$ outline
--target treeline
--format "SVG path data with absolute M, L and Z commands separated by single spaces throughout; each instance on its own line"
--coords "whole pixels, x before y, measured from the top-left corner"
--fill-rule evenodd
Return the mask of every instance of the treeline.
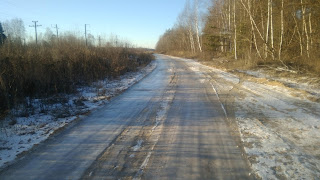
M 164 33 L 159 40 L 156 48 L 159 52 L 179 55 L 188 54 L 204 54 L 214 56 L 226 56 L 230 58 L 244 60 L 245 63 L 256 64 L 278 64 L 288 68 L 294 68 L 303 67 L 313 71 L 320 73 L 320 1 L 316 0 L 262 0 L 258 1 L 244 0 L 212 0 L 212 5 L 208 8 L 208 13 L 202 22 L 204 26 L 199 26 L 199 17 L 198 8 L 199 4 L 198 0 L 194 0 L 193 5 L 188 2 L 178 18 L 175 26 Z
M 33 42 L 25 43 L 20 36 L 8 34 L 4 42 L 0 47 L 0 114 L 19 104 L 27 104 L 26 99 L 39 98 L 61 93 L 73 93 L 79 85 L 90 85 L 90 83 L 107 78 L 114 78 L 130 71 L 136 71 L 138 67 L 146 65 L 151 61 L 153 57 L 151 53 L 147 53 L 132 47 L 127 43 L 123 43 L 117 40 L 116 44 L 108 41 L 105 45 L 96 46 L 94 45 L 86 46 L 85 39 L 71 33 L 65 33 L 64 35 L 60 35 L 59 38 L 51 36 L 51 38 L 37 43 Z

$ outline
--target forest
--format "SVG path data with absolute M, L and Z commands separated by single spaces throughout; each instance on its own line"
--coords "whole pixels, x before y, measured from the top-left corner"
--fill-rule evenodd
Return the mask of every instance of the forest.
M 173 27 L 165 32 L 160 38 L 155 49 L 161 53 L 187 57 L 195 57 L 204 60 L 214 61 L 217 57 L 221 58 L 225 58 L 233 62 L 237 62 L 237 66 L 255 67 L 260 66 L 277 66 L 289 70 L 294 70 L 300 73 L 309 72 L 320 74 L 320 2 L 319 0 L 211 0 L 210 3 L 199 0 L 188 1 Z M 199 13 L 202 8 L 206 8 L 206 13 Z

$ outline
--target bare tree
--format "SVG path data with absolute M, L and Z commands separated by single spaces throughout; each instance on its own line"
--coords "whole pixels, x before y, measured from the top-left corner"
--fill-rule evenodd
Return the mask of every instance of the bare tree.
M 25 38 L 25 28 L 24 23 L 22 19 L 14 18 L 16 19 L 8 20 L 3 23 L 3 27 L 4 31 L 7 35 L 9 38 L 17 40 L 21 40 Z
M 234 34 L 234 59 L 237 59 L 237 32 L 236 17 L 236 0 L 233 0 L 233 18 Z
M 288 62 L 292 63 L 299 62 L 299 64 L 316 65 L 320 56 L 320 52 L 314 50 L 319 47 L 320 37 L 320 0 L 302 0 L 296 1 L 280 0 L 276 1 L 272 0 L 262 0 L 258 1 L 246 0 L 211 0 L 212 3 L 208 10 L 208 16 L 202 21 L 200 21 L 199 13 L 202 9 L 199 5 L 200 0 L 192 0 L 193 4 L 191 6 L 191 0 L 188 0 L 183 10 L 178 19 L 178 26 L 175 26 L 170 32 L 166 32 L 165 36 L 161 37 L 161 42 L 165 42 L 176 50 L 195 53 L 200 52 L 212 55 L 230 55 L 229 51 L 234 55 L 234 59 L 253 57 L 250 55 L 255 54 L 258 58 L 247 60 L 254 63 L 259 62 L 267 63 L 276 60 L 280 61 L 286 67 Z M 201 29 L 201 23 L 205 26 Z
M 261 33 L 256 24 L 252 15 L 251 10 L 252 9 L 251 6 L 250 1 L 247 1 L 247 5 L 246 6 L 244 2 L 242 1 L 244 0 L 242 0 L 240 1 L 248 14 L 250 18 L 251 30 L 253 38 L 253 43 L 254 41 L 255 48 L 259 57 L 262 59 L 261 53 L 260 52 L 258 48 L 256 34 L 255 36 L 255 32 L 256 30 L 263 41 L 264 41 L 264 39 Z
M 274 35 L 273 20 L 273 0 L 270 0 L 270 31 L 271 35 L 270 33 L 271 50 L 272 59 L 274 60 L 275 59 L 274 52 Z
M 279 55 L 279 60 L 282 61 L 281 56 L 282 46 L 283 42 L 284 26 L 284 16 L 283 18 L 284 14 L 283 16 L 284 6 L 284 0 L 281 0 L 281 18 L 280 22 L 281 26 L 280 41 L 279 46 L 278 57 Z
M 312 33 L 313 35 L 312 24 L 312 20 L 311 15 L 312 17 L 312 12 L 310 12 L 308 18 L 309 16 L 309 25 L 310 39 L 310 44 L 311 46 L 310 45 L 311 49 L 313 45 L 313 40 Z
M 195 48 L 194 39 L 193 35 L 194 37 L 194 33 L 193 18 L 191 12 L 190 2 L 191 1 L 187 0 L 187 2 L 185 6 L 184 13 L 187 18 L 187 22 L 188 30 L 190 41 L 191 52 L 194 53 L 195 53 Z
M 267 19 L 266 32 L 265 37 L 266 35 L 265 40 L 265 59 L 268 58 L 268 45 L 269 37 L 270 21 L 270 12 L 271 0 L 268 0 L 268 6 L 267 4 L 268 8 L 267 6 L 268 11 L 266 12 L 268 12 Z
M 198 0 L 195 0 L 194 5 L 194 20 L 195 24 L 194 24 L 196 32 L 196 36 L 198 45 L 199 51 L 202 52 L 202 49 L 200 41 L 199 25 L 199 14 L 198 10 L 199 2 Z
M 303 56 L 303 46 L 302 35 L 298 27 L 298 22 L 297 21 L 295 11 L 293 14 L 292 12 L 292 16 L 294 20 L 295 24 L 295 29 L 297 29 L 298 36 L 299 40 L 300 54 L 300 56 Z
M 47 26 L 46 31 L 44 35 L 44 40 L 50 42 L 52 40 L 53 36 L 55 36 L 53 32 L 50 28 L 48 28 Z
M 309 48 L 309 34 L 307 28 L 306 20 L 305 15 L 306 17 L 306 8 L 304 4 L 303 0 L 300 1 L 301 5 L 302 19 L 302 31 L 303 33 L 306 37 L 306 46 L 307 56 L 310 57 Z

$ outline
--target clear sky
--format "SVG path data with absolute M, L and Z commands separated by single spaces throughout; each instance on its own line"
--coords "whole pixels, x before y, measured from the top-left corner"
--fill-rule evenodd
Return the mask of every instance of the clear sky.
M 186 0 L 0 0 L 0 22 L 16 18 L 20 18 L 24 21 L 28 35 L 33 35 L 34 29 L 30 27 L 33 20 L 37 20 L 42 26 L 38 28 L 38 31 L 44 33 L 47 27 L 51 27 L 58 23 L 59 32 L 72 31 L 84 34 L 84 24 L 89 24 L 88 31 L 96 37 L 100 35 L 107 37 L 112 34 L 124 39 L 128 40 L 133 44 L 142 47 L 154 48 L 155 45 L 160 35 L 173 26 L 179 13 L 182 11 Z M 56 31 L 52 27 L 52 31 Z

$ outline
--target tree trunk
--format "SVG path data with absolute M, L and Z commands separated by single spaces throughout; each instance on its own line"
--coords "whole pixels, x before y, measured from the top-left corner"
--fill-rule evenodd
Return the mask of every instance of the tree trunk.
M 228 30 L 230 33 L 231 29 L 231 0 L 228 0 Z
M 254 20 L 251 12 L 246 6 L 243 2 L 243 0 L 240 0 L 241 3 L 248 14 L 251 22 L 254 26 L 254 27 L 258 33 L 260 37 L 264 42 L 265 40 L 256 24 Z M 248 3 L 249 7 L 250 5 L 249 3 L 252 1 L 248 1 Z
M 190 27 L 188 32 L 189 32 L 190 45 L 191 47 L 191 52 L 194 53 L 195 53 L 195 48 L 194 44 L 193 35 L 191 28 Z
M 266 35 L 265 42 L 265 58 L 269 57 L 268 56 L 268 46 L 269 36 L 270 20 L 270 1 L 272 0 L 268 0 L 268 8 L 267 23 Z
M 302 36 L 298 27 L 298 23 L 297 22 L 295 13 L 292 13 L 293 18 L 295 22 L 299 38 L 300 52 L 300 56 L 303 56 L 303 45 Z
M 284 4 L 283 0 L 281 2 L 281 16 L 280 14 L 281 18 L 280 16 L 281 21 L 280 19 L 281 27 L 280 39 L 279 48 L 279 53 L 278 51 L 279 60 L 282 61 L 281 57 L 282 45 L 283 41 L 284 25 L 284 21 L 283 12 Z
M 308 58 L 310 57 L 309 50 L 309 37 L 307 28 L 305 15 L 306 11 L 306 9 L 304 5 L 303 4 L 303 0 L 301 0 L 302 15 L 302 19 L 303 23 L 302 24 L 302 28 L 303 30 L 301 31 L 304 31 L 306 38 L 306 49 Z
M 272 57 L 273 61 L 275 59 L 274 52 L 274 36 L 273 21 L 273 4 L 272 0 L 270 0 L 270 29 L 271 33 L 270 31 L 271 35 L 270 33 L 271 37 L 270 35 L 271 45 L 271 49 Z
M 236 0 L 233 0 L 233 12 L 234 10 L 233 14 L 234 18 L 233 16 L 234 19 L 233 24 L 234 22 L 233 26 L 234 24 L 234 58 L 237 59 L 237 33 L 236 18 Z
M 263 41 L 265 41 L 263 36 L 262 35 L 255 22 L 252 15 L 251 10 L 250 0 L 247 3 L 248 7 L 246 7 L 246 6 L 243 2 L 243 0 L 240 0 L 241 3 L 245 9 L 249 16 L 251 25 L 252 32 L 253 38 L 253 42 L 254 42 L 257 53 L 260 58 L 263 59 L 257 45 L 257 41 L 255 33 L 255 29 L 257 31 L 260 37 Z
M 311 17 L 312 13 L 310 11 L 309 18 L 309 26 L 310 38 L 310 42 L 311 46 L 310 46 L 312 49 L 313 45 L 313 35 L 312 24 Z
M 253 19 L 250 21 L 251 25 L 252 33 L 253 37 L 254 45 L 257 53 L 260 58 L 262 59 L 262 57 L 257 45 L 257 41 L 255 33 L 255 28 L 253 22 L 254 22 Z M 251 8 L 250 1 L 248 1 L 248 10 L 250 13 L 251 15 Z
M 199 24 L 198 20 L 199 22 L 198 13 L 198 0 L 195 0 L 195 13 L 194 15 L 195 21 L 196 35 L 198 46 L 200 52 L 202 52 L 202 49 L 200 41 L 199 29 L 199 25 L 197 24 Z

